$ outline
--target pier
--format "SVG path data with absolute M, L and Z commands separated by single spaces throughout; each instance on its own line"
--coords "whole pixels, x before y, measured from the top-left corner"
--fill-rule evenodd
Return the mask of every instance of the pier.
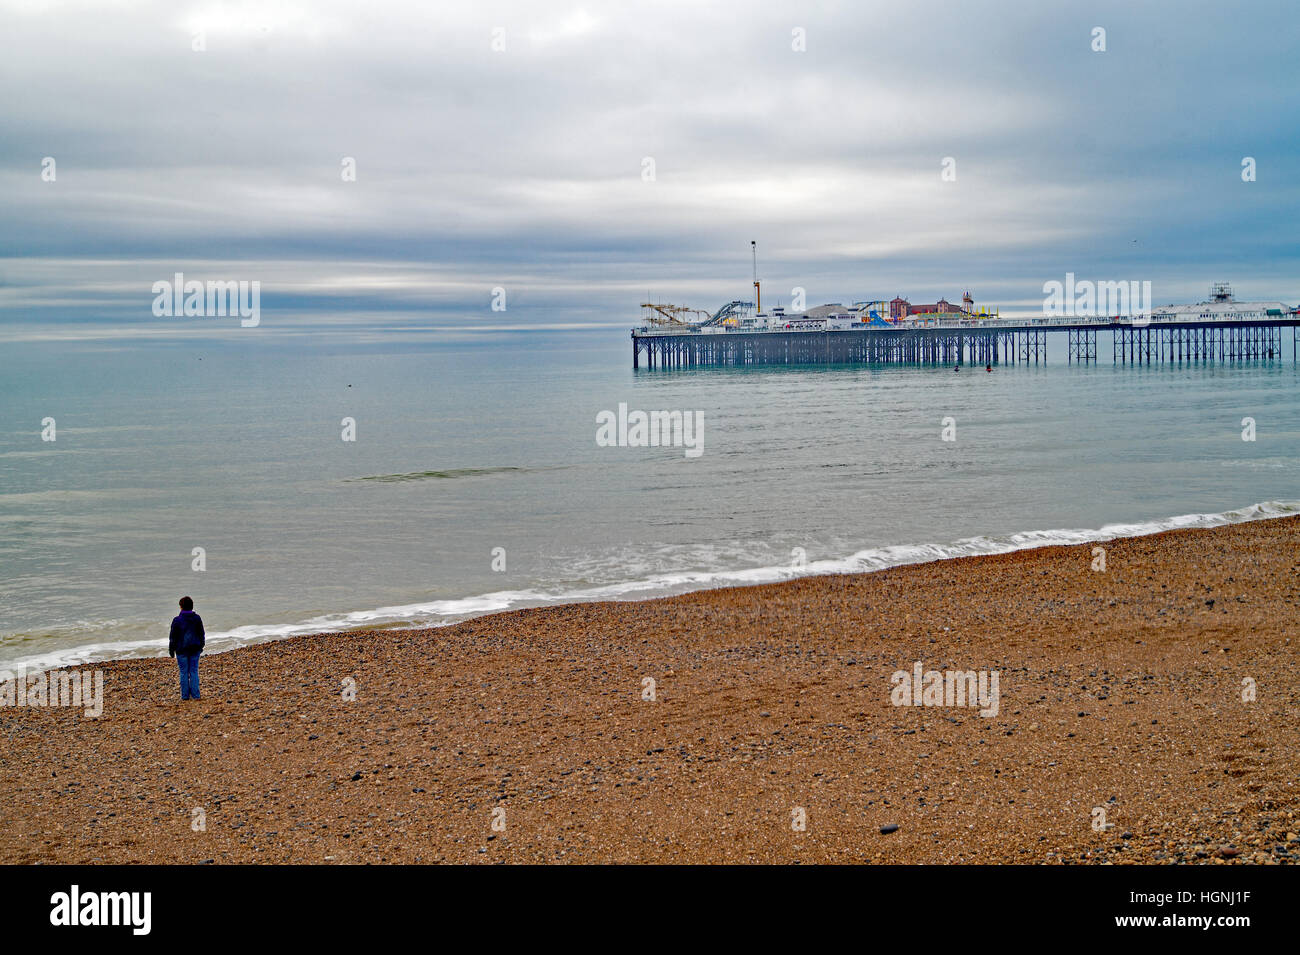
M 1124 318 L 1077 319 L 967 320 L 945 324 L 878 326 L 804 330 L 742 330 L 721 326 L 643 326 L 632 330 L 633 368 L 657 369 L 720 366 L 840 364 L 986 365 L 1046 363 L 1048 336 L 1065 334 L 1067 362 L 1087 364 L 1098 361 L 1098 333 L 1111 333 L 1113 363 L 1136 364 L 1282 360 L 1285 345 L 1294 364 L 1300 351 L 1300 311 L 1287 311 L 1281 315 L 1246 321 L 1172 321 L 1153 318 L 1148 324 Z

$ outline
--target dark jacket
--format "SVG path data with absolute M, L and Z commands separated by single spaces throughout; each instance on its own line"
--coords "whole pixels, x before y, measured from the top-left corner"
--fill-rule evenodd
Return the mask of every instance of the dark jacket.
M 169 652 L 186 656 L 199 654 L 205 646 L 205 632 L 201 618 L 196 612 L 183 610 L 172 620 L 169 639 Z

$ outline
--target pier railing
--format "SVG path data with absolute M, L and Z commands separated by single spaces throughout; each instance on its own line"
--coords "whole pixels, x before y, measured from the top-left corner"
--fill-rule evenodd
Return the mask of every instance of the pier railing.
M 1258 320 L 1220 317 L 1188 321 L 1169 316 L 1107 317 L 1043 317 L 1024 319 L 973 319 L 931 324 L 905 323 L 886 327 L 865 325 L 814 329 L 644 326 L 632 330 L 634 368 L 640 368 L 642 354 L 648 368 L 731 365 L 857 363 L 948 365 L 1046 362 L 1048 335 L 1065 333 L 1068 363 L 1090 363 L 1098 360 L 1097 336 L 1100 331 L 1111 331 L 1114 363 L 1144 363 L 1199 361 L 1274 361 L 1283 358 L 1283 329 L 1291 328 L 1292 362 L 1300 351 L 1300 312 L 1290 311 Z
M 638 336 L 671 336 L 687 334 L 765 334 L 799 332 L 874 332 L 919 330 L 1051 328 L 1055 329 L 1147 327 L 1153 325 L 1236 324 L 1287 324 L 1300 319 L 1300 313 L 1289 312 L 1275 318 L 1259 319 L 1239 319 L 1227 317 L 1201 319 L 1191 322 L 1168 315 L 1097 317 L 1032 317 L 1021 319 L 969 319 L 945 322 L 905 322 L 888 326 L 855 323 L 847 327 L 801 328 L 778 326 L 747 328 L 736 326 L 704 326 L 692 325 L 670 326 L 642 325 L 633 330 Z

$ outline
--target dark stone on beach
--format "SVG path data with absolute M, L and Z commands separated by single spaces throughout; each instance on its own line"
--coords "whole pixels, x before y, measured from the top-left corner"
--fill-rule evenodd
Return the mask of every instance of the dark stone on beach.
M 880 834 L 889 834 L 898 831 L 900 825 L 894 824 L 889 824 L 880 826 Z
M 356 772 L 351 778 L 352 781 L 356 781 L 362 779 L 362 775 L 360 772 Z
M 1133 832 L 1124 832 L 1121 836 L 1121 838 L 1127 840 L 1133 838 Z

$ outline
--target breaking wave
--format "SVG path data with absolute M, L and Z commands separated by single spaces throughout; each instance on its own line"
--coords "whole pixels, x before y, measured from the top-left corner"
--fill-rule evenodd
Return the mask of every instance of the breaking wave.
M 369 482 L 378 482 L 391 483 L 413 481 L 428 479 L 452 479 L 510 472 L 523 472 L 531 469 L 520 467 L 496 467 L 448 469 L 366 476 L 348 479 L 344 483 Z
M 1053 529 L 966 538 L 947 543 L 901 544 L 862 550 L 844 557 L 810 561 L 802 566 L 765 566 L 717 571 L 679 571 L 584 587 L 503 590 L 479 595 L 318 616 L 294 624 L 245 626 L 208 635 L 208 653 L 308 634 L 360 630 L 443 626 L 494 612 L 589 601 L 640 600 L 717 587 L 760 584 L 816 575 L 870 572 L 903 565 L 963 557 L 998 554 L 1050 546 L 1078 544 L 1154 534 L 1175 529 L 1213 527 L 1300 515 L 1300 502 L 1271 501 L 1218 513 L 1196 513 L 1143 522 L 1108 524 L 1096 529 Z M 158 639 L 126 642 L 96 643 L 41 653 L 0 665 L 0 670 L 24 666 L 29 672 L 121 658 L 165 656 Z

